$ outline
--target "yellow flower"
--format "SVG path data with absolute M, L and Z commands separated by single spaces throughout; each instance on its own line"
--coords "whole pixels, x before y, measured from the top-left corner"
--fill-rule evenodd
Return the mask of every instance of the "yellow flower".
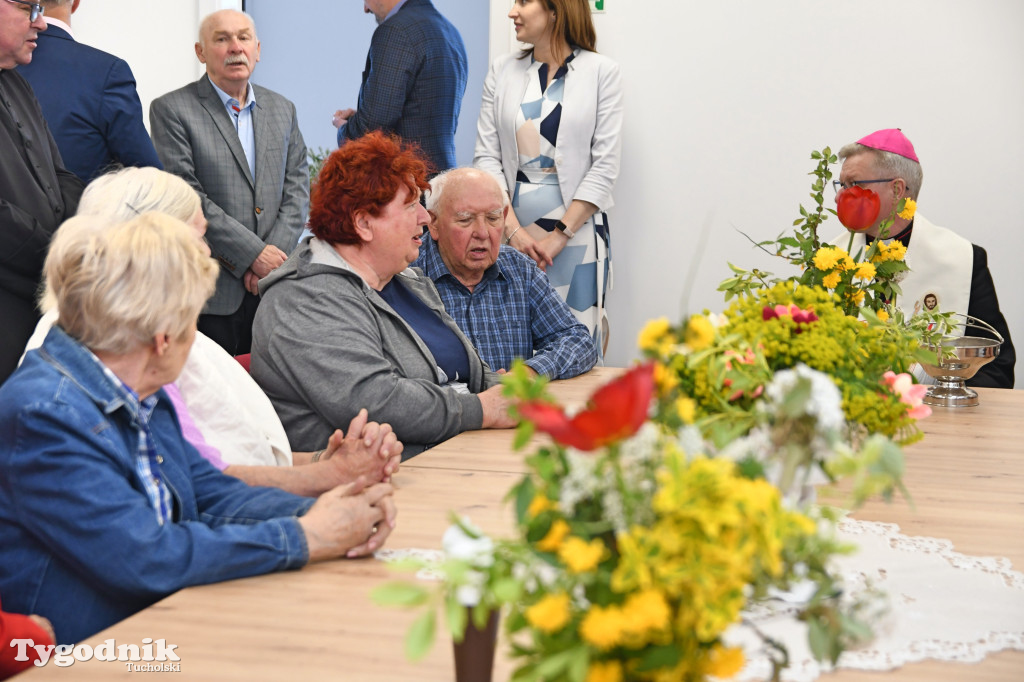
M 706 674 L 724 679 L 733 677 L 742 669 L 745 662 L 745 658 L 742 648 L 726 648 L 719 646 L 715 646 L 711 652 L 710 659 L 705 670 Z
M 527 516 L 532 519 L 547 510 L 557 509 L 557 505 L 541 493 L 537 493 L 531 502 L 527 511 Z
M 570 621 L 570 605 L 569 596 L 564 593 L 543 596 L 538 602 L 526 609 L 525 616 L 530 625 L 546 633 L 553 633 L 563 628 Z
M 898 213 L 899 217 L 905 220 L 911 220 L 914 216 L 916 212 L 916 201 L 907 197 L 904 201 L 904 209 Z
M 870 280 L 874 278 L 876 274 L 876 267 L 872 264 L 867 262 L 863 262 L 858 265 L 854 277 L 864 280 Z
M 907 249 L 906 245 L 900 242 L 894 241 L 889 244 L 889 249 L 888 249 L 890 256 L 888 259 L 894 261 L 903 260 L 906 254 Z
M 849 255 L 844 255 L 840 260 L 839 267 L 843 270 L 851 270 L 855 268 L 857 264 Z
M 820 248 L 815 254 L 813 260 L 814 266 L 820 270 L 824 271 L 833 269 L 840 261 L 843 257 L 848 255 L 846 251 L 838 247 L 826 245 Z
M 638 344 L 641 349 L 647 351 L 660 351 L 664 337 L 669 333 L 671 326 L 666 317 L 661 317 L 649 321 L 639 333 Z
M 655 383 L 658 388 L 659 395 L 664 396 L 666 395 L 679 384 L 679 378 L 674 372 L 661 363 L 655 363 L 654 368 L 654 379 Z
M 691 424 L 695 421 L 697 403 L 690 397 L 683 396 L 678 398 L 675 402 L 675 406 L 677 413 L 682 421 L 687 424 Z
M 594 605 L 584 617 L 579 628 L 580 634 L 586 642 L 602 650 L 611 649 L 621 641 L 626 624 L 621 611 L 618 607 L 613 606 L 606 608 Z
M 715 331 L 714 327 L 708 319 L 702 315 L 692 315 L 687 324 L 684 339 L 685 343 L 694 351 L 700 351 L 710 346 L 714 342 Z
M 589 667 L 585 682 L 621 682 L 623 678 L 623 672 L 621 662 L 613 660 L 611 661 L 597 661 L 592 663 Z
M 627 599 L 622 608 L 622 612 L 625 620 L 629 625 L 629 630 L 636 633 L 642 633 L 653 630 L 666 630 L 670 624 L 671 612 L 665 596 L 659 591 L 655 589 L 647 589 L 632 595 Z
M 839 272 L 832 272 L 824 277 L 822 284 L 826 288 L 830 289 L 834 289 L 840 283 L 841 277 Z
M 558 551 L 558 555 L 561 561 L 566 565 L 570 572 L 578 574 L 593 571 L 606 555 L 606 549 L 604 544 L 599 538 L 588 542 L 578 537 L 573 536 L 564 541 Z
M 853 301 L 856 305 L 860 305 L 863 303 L 865 296 L 865 292 L 862 290 L 858 290 L 847 294 L 847 295 L 851 301 Z
M 537 544 L 538 549 L 545 552 L 554 552 L 558 550 L 563 541 L 570 531 L 569 525 L 563 519 L 556 519 L 552 524 L 547 534 Z
M 890 316 L 886 310 L 882 309 L 882 310 L 877 311 L 877 315 L 878 319 L 884 322 L 889 320 Z

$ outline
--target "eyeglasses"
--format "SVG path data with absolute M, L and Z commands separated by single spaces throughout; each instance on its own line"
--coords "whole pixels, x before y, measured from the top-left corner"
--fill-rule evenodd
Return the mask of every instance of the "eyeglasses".
M 849 189 L 854 186 L 861 186 L 869 184 L 890 182 L 898 178 L 887 178 L 889 179 L 865 180 L 851 181 L 844 183 L 838 180 L 833 180 L 832 184 L 833 184 L 836 195 L 842 190 Z
M 37 2 L 30 2 L 26 0 L 7 0 L 10 2 L 23 5 L 30 7 L 30 23 L 36 22 L 40 16 L 44 14 L 45 10 L 41 4 Z

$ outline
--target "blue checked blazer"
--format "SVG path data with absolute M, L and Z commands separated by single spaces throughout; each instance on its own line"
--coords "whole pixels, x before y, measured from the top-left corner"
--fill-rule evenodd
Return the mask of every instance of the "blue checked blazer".
M 256 178 L 252 177 L 245 154 L 231 119 L 208 77 L 204 76 L 197 81 L 154 100 L 150 108 L 150 121 L 154 144 L 167 170 L 183 178 L 199 193 L 208 223 L 206 238 L 215 257 L 221 264 L 216 290 L 203 311 L 208 314 L 228 315 L 237 311 L 244 297 L 243 275 L 266 246 L 271 244 L 290 254 L 295 247 L 307 217 L 309 190 L 306 147 L 298 128 L 296 110 L 292 102 L 274 92 L 253 84 L 256 100 L 254 114 L 256 158 Z
M 455 167 L 455 147 L 454 138 L 467 81 L 467 55 L 461 35 L 453 25 L 439 13 L 429 0 L 407 0 L 406 4 L 393 16 L 378 26 L 373 35 L 363 74 L 356 112 L 338 132 L 338 145 L 377 129 L 396 133 L 407 141 L 418 143 L 437 172 Z
M 50 24 L 45 32 L 40 33 L 31 63 L 17 67 L 18 71 L 32 86 L 61 155 L 65 167 L 87 182 L 113 165 L 162 167 L 143 122 L 142 108 L 131 69 L 123 59 L 75 41 L 68 32 Z

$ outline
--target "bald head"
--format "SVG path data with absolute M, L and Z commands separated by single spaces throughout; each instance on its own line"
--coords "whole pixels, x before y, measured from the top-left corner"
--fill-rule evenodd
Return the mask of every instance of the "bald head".
M 457 168 L 440 173 L 430 181 L 431 190 L 426 199 L 427 211 L 440 212 L 444 200 L 449 201 L 464 194 L 469 193 L 477 196 L 484 195 L 491 195 L 502 207 L 506 202 L 506 198 L 498 183 L 489 173 L 473 168 Z
M 214 12 L 204 17 L 199 26 L 198 42 L 201 46 L 205 46 L 216 27 L 225 22 L 243 21 L 247 23 L 254 39 L 258 41 L 254 19 L 247 13 L 235 10 L 227 9 Z

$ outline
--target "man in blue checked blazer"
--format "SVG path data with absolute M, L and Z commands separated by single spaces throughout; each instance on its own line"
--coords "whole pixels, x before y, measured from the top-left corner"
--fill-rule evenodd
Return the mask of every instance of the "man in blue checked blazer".
M 80 0 L 42 0 L 48 30 L 39 34 L 38 43 L 31 62 L 18 68 L 19 73 L 31 84 L 61 155 L 65 167 L 87 182 L 115 165 L 162 167 L 143 122 L 142 109 L 131 68 L 124 60 L 76 41 L 70 27 L 71 15 L 78 8 Z
M 453 25 L 437 11 L 430 0 L 364 0 L 364 11 L 375 15 L 378 25 L 373 35 L 362 78 L 357 109 L 338 110 L 334 117 L 339 145 L 377 129 L 395 133 L 404 139 L 418 144 L 436 173 L 455 166 L 455 134 L 467 80 L 467 55 L 461 35 Z
M 208 70 L 200 80 L 155 99 L 149 111 L 154 144 L 167 170 L 185 179 L 200 195 L 207 224 L 206 238 L 221 267 L 216 290 L 199 319 L 198 329 L 234 355 L 250 352 L 252 324 L 259 300 L 258 281 L 283 264 L 296 245 L 306 219 L 309 197 L 306 147 L 298 128 L 295 106 L 283 96 L 248 82 L 260 54 L 260 45 L 252 18 L 236 10 L 221 10 L 204 18 L 195 51 Z

